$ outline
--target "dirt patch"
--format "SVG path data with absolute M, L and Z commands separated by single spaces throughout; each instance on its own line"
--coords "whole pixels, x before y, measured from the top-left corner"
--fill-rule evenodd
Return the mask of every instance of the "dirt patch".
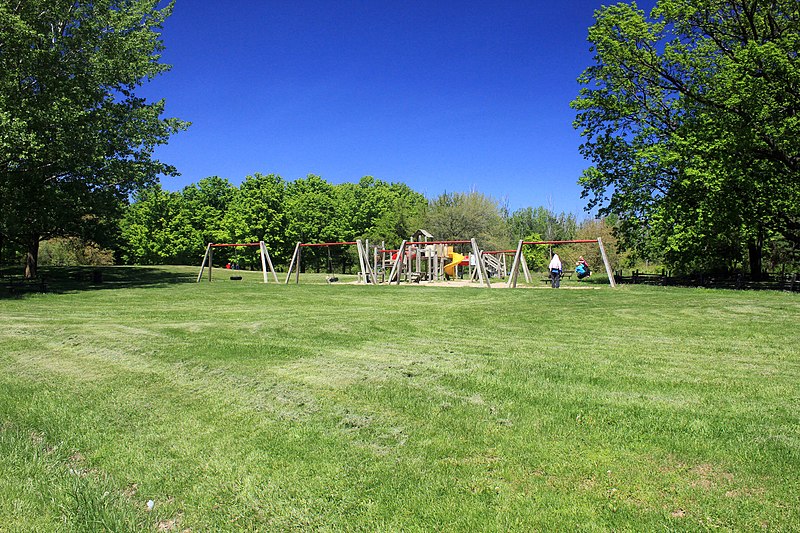
M 712 464 L 704 463 L 696 466 L 689 471 L 698 478 L 691 481 L 689 486 L 698 487 L 704 490 L 711 490 L 721 484 L 728 484 L 732 483 L 734 479 L 734 475 L 729 472 L 715 470 Z
M 182 514 L 180 512 L 178 515 L 171 519 L 160 520 L 157 524 L 157 531 L 170 531 L 174 530 L 178 527 L 180 522 L 182 518 Z

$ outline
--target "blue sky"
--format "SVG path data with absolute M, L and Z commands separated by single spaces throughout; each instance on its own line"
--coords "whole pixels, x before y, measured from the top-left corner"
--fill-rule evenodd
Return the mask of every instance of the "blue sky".
M 386 181 L 401 181 L 427 196 L 473 189 L 507 201 L 511 209 L 542 205 L 584 216 L 578 177 L 587 164 L 578 153 L 580 137 L 572 127 L 574 113 L 568 105 L 580 89 L 575 79 L 592 61 L 586 32 L 601 1 L 588 0 L 471 2 L 432 1 L 339 1 L 179 0 L 163 31 L 164 59 L 174 69 L 145 85 L 143 94 L 151 98 L 166 98 L 168 114 L 194 123 L 156 152 L 159 158 L 176 166 L 183 176 L 163 180 L 166 189 L 177 190 L 206 176 L 219 175 L 237 184 L 249 173 L 275 173 L 290 181 L 313 172 L 334 183 L 356 181 L 367 174 Z

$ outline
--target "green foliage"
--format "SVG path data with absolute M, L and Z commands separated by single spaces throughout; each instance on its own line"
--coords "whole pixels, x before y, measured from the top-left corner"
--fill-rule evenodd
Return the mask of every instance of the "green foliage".
M 288 184 L 286 192 L 287 198 L 286 202 L 289 219 L 287 230 L 288 238 L 294 242 L 333 242 L 340 235 L 340 226 L 337 222 L 336 212 L 337 204 L 333 186 L 318 176 L 311 174 L 304 178 L 298 179 Z
M 286 185 L 281 177 L 273 174 L 265 175 L 257 173 L 252 176 L 247 176 L 238 189 L 234 189 L 231 199 L 222 215 L 222 230 L 218 233 L 220 241 L 231 243 L 248 243 L 264 241 L 270 251 L 270 255 L 275 257 L 276 261 L 283 260 L 289 253 L 287 241 L 285 237 L 287 225 L 285 194 Z M 225 258 L 227 253 L 237 262 L 254 265 L 258 258 L 252 253 L 248 252 L 220 250 L 220 258 Z
M 615 233 L 615 228 L 608 219 L 588 219 L 580 223 L 575 239 L 602 239 L 612 271 L 616 271 L 624 266 L 628 266 L 628 254 L 619 250 L 619 244 Z M 589 266 L 593 273 L 605 274 L 605 269 L 600 250 L 596 243 L 586 244 L 580 243 L 559 247 L 559 253 L 566 269 L 574 269 L 578 260 L 582 256 Z
M 158 61 L 163 47 L 159 31 L 173 6 L 157 9 L 158 0 L 109 0 L 102 2 L 75 2 L 44 0 L 0 3 L 0 203 L 0 234 L 28 249 L 27 275 L 35 274 L 39 239 L 63 235 L 85 235 L 97 222 L 116 215 L 116 210 L 131 192 L 155 182 L 159 174 L 174 175 L 176 169 L 153 158 L 154 149 L 187 125 L 176 119 L 163 119 L 164 101 L 150 103 L 136 94 L 139 85 L 170 68 Z
M 223 221 L 231 203 L 237 193 L 237 189 L 226 179 L 215 176 L 202 179 L 196 184 L 192 184 L 186 187 L 182 191 L 183 200 L 182 204 L 191 222 L 191 228 L 198 233 L 198 247 L 194 251 L 202 254 L 207 242 L 220 242 L 230 238 L 225 230 Z
M 512 213 L 509 219 L 510 232 L 514 240 L 574 240 L 578 225 L 574 214 L 563 212 L 557 215 L 548 209 L 540 206 L 535 208 L 531 207 L 520 209 Z M 527 237 L 534 234 L 539 235 L 539 239 L 531 239 Z
M 389 183 L 367 176 L 358 183 L 331 184 L 314 174 L 290 183 L 278 176 L 255 173 L 235 188 L 227 179 L 212 177 L 186 187 L 181 192 L 166 192 L 159 185 L 137 193 L 121 220 L 122 256 L 125 262 L 143 264 L 199 263 L 207 243 L 244 243 L 264 241 L 274 262 L 287 265 L 296 242 L 334 242 L 364 239 L 393 246 L 409 236 L 417 225 L 426 202 L 423 196 L 401 183 Z M 317 269 L 328 267 L 329 252 L 331 263 L 346 269 L 356 261 L 348 248 L 305 250 L 303 263 Z M 233 261 L 243 266 L 257 266 L 258 256 L 251 250 L 219 248 L 214 253 L 215 263 Z
M 386 246 L 395 247 L 404 239 L 409 237 L 421 222 L 420 217 L 427 203 L 424 197 L 403 183 L 388 183 L 367 175 L 356 184 L 347 183 L 335 186 L 340 200 L 337 215 L 344 226 L 343 239 L 367 238 L 376 243 L 385 242 Z
M 580 151 L 593 163 L 580 180 L 590 207 L 600 206 L 602 214 L 619 214 L 622 243 L 645 257 L 654 249 L 662 250 L 665 262 L 679 269 L 728 269 L 747 264 L 755 276 L 761 271 L 761 252 L 766 242 L 779 237 L 789 242 L 800 243 L 800 146 L 796 141 L 800 132 L 800 102 L 796 90 L 800 78 L 800 21 L 795 0 L 764 2 L 719 2 L 712 0 L 660 0 L 648 18 L 634 3 L 609 6 L 598 10 L 589 34 L 596 60 L 578 80 L 585 86 L 572 105 L 578 111 L 575 125 L 586 139 Z
M 475 237 L 482 247 L 487 250 L 505 249 L 511 245 L 507 227 L 500 204 L 497 200 L 476 191 L 472 191 L 468 193 L 444 193 L 429 202 L 423 218 L 423 224 L 426 230 L 433 234 L 435 238 L 445 240 L 466 240 Z
M 198 232 L 191 227 L 191 219 L 187 212 L 182 208 L 183 196 L 175 192 L 164 191 L 159 184 L 138 192 L 135 196 L 135 201 L 125 214 L 120 224 L 123 243 L 123 261 L 141 264 L 183 264 L 200 262 L 196 257 L 198 248 L 202 252 L 205 246 L 200 242 Z
M 498 201 L 476 192 L 444 194 L 430 202 L 403 183 L 389 183 L 367 176 L 356 183 L 331 184 L 314 174 L 290 183 L 275 174 L 265 175 L 257 173 L 246 178 L 238 188 L 220 177 L 206 178 L 177 192 L 168 192 L 157 186 L 138 192 L 120 223 L 121 256 L 125 262 L 141 264 L 198 264 L 208 243 L 244 243 L 265 241 L 275 265 L 287 266 L 297 242 L 337 242 L 367 239 L 373 244 L 394 247 L 420 227 L 428 228 L 437 238 L 458 240 L 476 237 L 480 246 L 488 250 L 515 247 L 518 240 L 564 240 L 603 237 L 615 267 L 623 259 L 617 255 L 614 218 L 577 223 L 573 214 L 555 214 L 543 207 L 519 209 L 508 218 Z M 303 252 L 302 268 L 320 271 L 348 272 L 357 262 L 354 247 L 307 248 Z M 217 248 L 214 254 L 215 265 L 235 262 L 244 267 L 260 268 L 254 248 Z M 594 266 L 601 263 L 593 246 L 559 246 L 559 252 L 568 264 L 583 254 Z M 544 268 L 549 260 L 547 247 L 528 247 L 525 252 L 528 263 L 532 268 Z M 776 250 L 775 257 L 783 257 L 789 252 Z M 549 238 L 532 228 L 548 232 Z
M 114 264 L 114 254 L 112 250 L 102 248 L 93 242 L 74 237 L 61 237 L 43 241 L 40 246 L 39 259 L 39 264 L 45 266 L 75 266 L 84 265 L 97 266 Z
M 528 266 L 532 270 L 537 270 L 539 271 L 546 270 L 550 260 L 550 258 L 547 247 L 543 245 L 530 245 L 523 248 L 523 254 Z M 543 239 L 540 233 L 530 233 L 522 237 L 522 240 L 529 241 L 542 241 Z

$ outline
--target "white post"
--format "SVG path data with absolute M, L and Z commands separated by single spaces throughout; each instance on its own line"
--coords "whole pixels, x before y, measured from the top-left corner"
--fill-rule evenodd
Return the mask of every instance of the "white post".
M 523 240 L 520 240 L 517 248 L 512 266 L 511 273 L 508 279 L 507 284 L 507 288 L 516 288 L 518 273 L 520 266 L 520 259 L 522 256 Z
M 267 248 L 264 242 L 260 241 L 261 254 L 262 264 L 262 270 L 264 270 L 264 283 L 267 283 L 268 278 L 264 263 L 265 259 L 269 267 L 269 269 L 272 273 L 276 284 L 280 282 L 279 281 L 270 256 Z
M 211 244 L 210 242 L 207 246 L 203 259 L 199 273 L 197 278 L 197 282 L 200 282 L 202 278 L 207 259 L 208 259 L 210 248 L 211 250 Z
M 294 267 L 298 257 L 301 242 L 297 242 L 288 270 L 286 279 L 285 284 L 288 284 L 291 277 L 293 267 Z
M 357 240 L 356 242 L 359 258 L 360 266 L 364 279 L 364 284 L 370 283 L 375 284 L 375 275 L 372 271 L 370 265 L 369 259 L 365 248 L 363 245 L 361 240 Z
M 390 284 L 394 281 L 396 275 L 396 284 L 400 284 L 400 277 L 402 273 L 403 263 L 403 258 L 407 241 L 403 240 L 397 253 L 396 259 L 392 267 L 388 280 Z
M 263 281 L 265 284 L 268 283 L 268 277 L 266 267 L 265 249 L 266 250 L 265 244 L 263 241 L 259 241 L 259 247 L 261 266 L 262 264 Z
M 520 254 L 521 264 L 525 277 L 527 283 L 532 283 L 532 276 L 531 274 L 524 255 L 523 253 L 521 256 Z
M 616 285 L 613 273 L 611 269 L 609 261 L 606 254 L 602 240 L 599 236 L 597 240 L 600 250 L 601 254 L 611 287 L 616 287 Z
M 378 271 L 378 250 L 377 246 L 373 246 L 373 273 L 377 273 Z M 377 283 L 377 278 L 375 281 L 376 285 Z
M 480 281 L 484 283 L 487 288 L 491 288 L 491 284 L 486 270 L 482 252 L 478 248 L 475 238 L 472 238 L 471 241 L 472 250 L 476 257 L 476 266 L 478 270 Z

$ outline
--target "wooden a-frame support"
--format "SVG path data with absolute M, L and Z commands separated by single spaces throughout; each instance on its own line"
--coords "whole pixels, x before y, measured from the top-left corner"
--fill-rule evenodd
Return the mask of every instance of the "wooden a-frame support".
M 485 261 L 482 252 L 478 248 L 475 237 L 470 240 L 472 251 L 472 253 L 476 259 L 475 261 L 479 279 L 479 282 L 485 284 L 486 288 L 491 288 L 491 284 L 486 269 Z
M 616 287 L 616 283 L 610 265 L 602 240 L 599 236 L 597 239 L 569 240 L 563 241 L 531 241 L 527 242 L 522 240 L 519 241 L 512 267 L 510 275 L 507 282 L 507 287 L 512 288 L 516 287 L 520 265 L 524 265 L 523 268 L 526 273 L 526 281 L 530 282 L 530 274 L 522 252 L 523 246 L 527 244 L 537 245 L 542 244 L 560 244 L 583 243 L 596 243 L 598 244 L 611 287 Z
M 272 262 L 267 248 L 264 242 L 260 240 L 259 244 L 262 268 L 264 279 L 264 283 L 268 283 L 268 277 L 266 267 L 268 264 L 269 269 L 272 273 L 276 284 L 280 283 L 279 282 L 277 275 Z

